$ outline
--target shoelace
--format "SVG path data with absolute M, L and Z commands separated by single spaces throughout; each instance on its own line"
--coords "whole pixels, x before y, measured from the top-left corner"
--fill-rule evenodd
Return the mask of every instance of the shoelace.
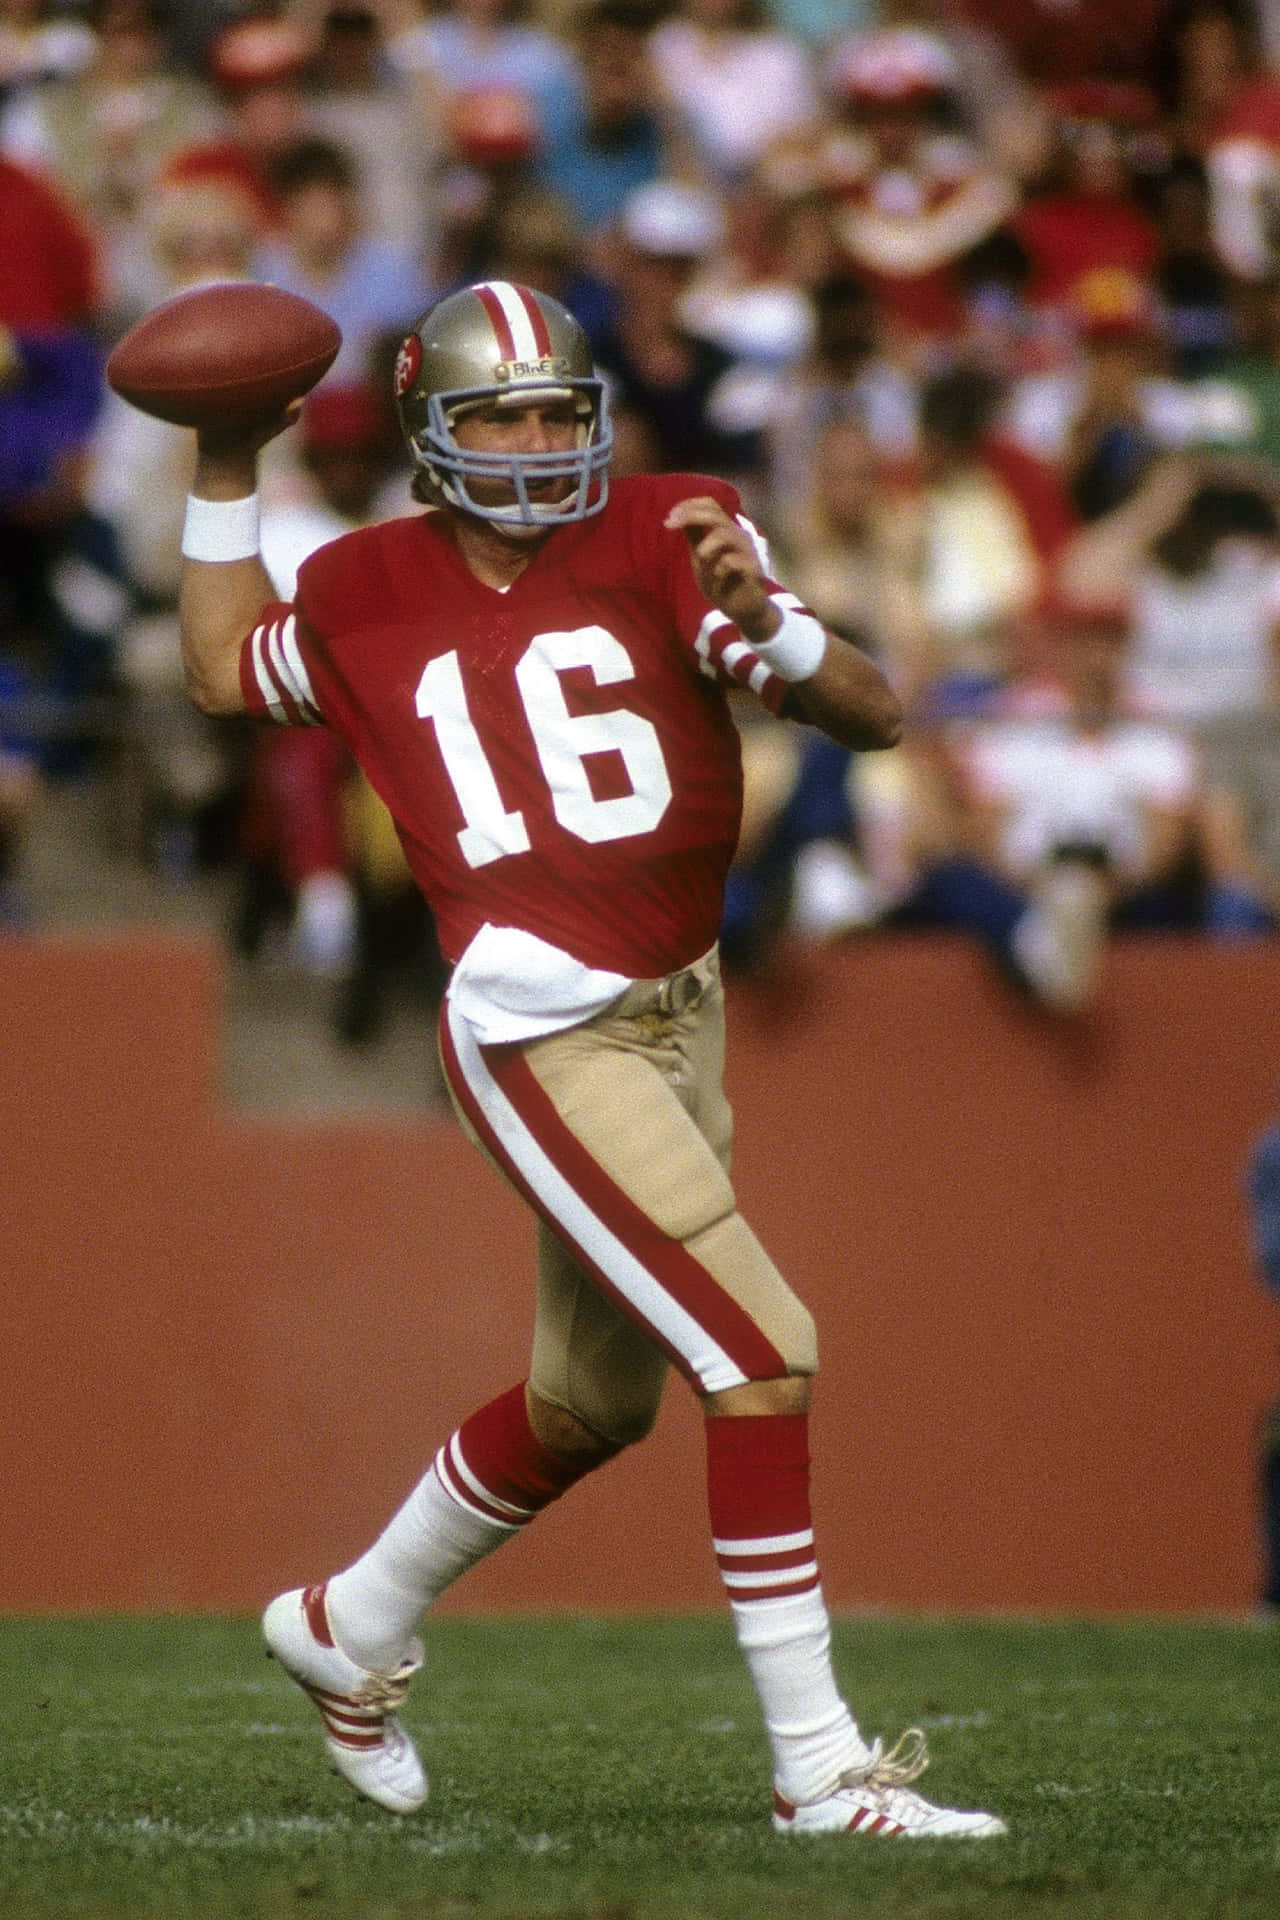
M 868 1760 L 861 1766 L 847 1771 L 841 1777 L 841 1785 L 867 1786 L 879 1790 L 910 1786 L 926 1769 L 930 1762 L 925 1734 L 920 1728 L 908 1728 L 887 1752 L 878 1736 L 874 1742 Z
M 363 1684 L 350 1696 L 357 1704 L 390 1712 L 402 1704 L 407 1694 L 410 1682 L 417 1669 L 416 1665 L 411 1664 L 401 1668 L 395 1675 L 382 1675 L 370 1673 Z

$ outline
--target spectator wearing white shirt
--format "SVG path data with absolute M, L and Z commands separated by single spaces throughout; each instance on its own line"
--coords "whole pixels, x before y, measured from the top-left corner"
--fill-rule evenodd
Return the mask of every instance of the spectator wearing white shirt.
M 1075 536 L 1062 562 L 1066 590 L 1087 601 L 1122 600 L 1132 620 L 1126 674 L 1130 696 L 1187 730 L 1197 745 L 1216 796 L 1214 833 L 1224 860 L 1233 845 L 1258 866 L 1268 897 L 1280 892 L 1280 483 L 1268 462 L 1191 452 L 1158 462 L 1129 501 Z
M 1200 930 L 1221 934 L 1257 933 L 1274 926 L 1262 888 L 1252 883 L 1241 858 L 1211 831 L 1215 795 L 1191 735 L 1174 721 L 1144 708 L 1130 692 L 1126 663 L 1128 623 L 1113 612 L 1066 607 L 1059 616 L 1056 685 L 1039 701 L 1023 697 L 1023 710 L 979 722 L 960 737 L 959 757 L 968 785 L 977 841 L 995 872 L 1029 899 L 1046 905 L 1048 926 L 1058 915 L 1078 966 L 1081 1003 L 1092 991 L 1107 934 L 1129 930 Z M 1029 922 L 1015 936 L 1015 950 L 1028 959 L 1050 934 Z
M 1064 605 L 1054 618 L 1047 678 L 1012 689 L 998 707 L 980 719 L 954 724 L 948 742 L 956 800 L 949 820 L 936 805 L 921 821 L 897 821 L 898 863 L 911 869 L 912 885 L 883 924 L 968 931 L 982 941 L 1006 978 L 1038 1005 L 1057 1015 L 1078 1015 L 1096 1003 L 1110 936 L 1131 931 L 1198 931 L 1227 937 L 1273 931 L 1280 922 L 1236 845 L 1216 837 L 1212 827 L 1213 792 L 1193 743 L 1176 724 L 1135 710 L 1125 691 L 1126 625 L 1122 615 Z M 863 816 L 862 829 L 868 845 L 886 842 L 886 822 Z
M 1193 842 L 1199 775 L 1191 743 L 1173 727 L 1129 711 L 1122 695 L 1123 627 L 1109 619 L 1095 621 L 1076 615 L 1068 620 L 1058 646 L 1058 682 L 1036 699 L 1028 698 L 964 731 L 957 754 L 966 779 L 977 843 L 994 872 L 1042 912 L 1025 920 L 1014 933 L 1014 952 L 1032 966 L 1056 944 L 1069 949 L 1081 1005 L 1092 995 L 1107 928 L 1130 919 L 1145 924 L 1177 924 L 1192 917 L 1180 886 Z
M 746 178 L 776 143 L 812 128 L 820 116 L 821 101 L 814 55 L 801 39 L 770 26 L 767 13 L 753 0 L 681 0 L 651 35 L 651 56 L 661 98 L 675 116 L 712 181 L 724 189 Z

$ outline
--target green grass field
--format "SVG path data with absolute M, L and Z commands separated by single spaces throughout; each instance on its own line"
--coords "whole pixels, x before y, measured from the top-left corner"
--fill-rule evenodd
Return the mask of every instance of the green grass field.
M 572 1920 L 807 1920 L 844 1915 L 1150 1920 L 1155 1916 L 1277 1916 L 1280 1900 L 1280 1626 L 871 1619 L 838 1623 L 838 1668 L 865 1731 L 891 1734 L 912 1720 L 927 1728 L 935 1762 L 923 1785 L 932 1798 L 999 1809 L 1012 1826 L 1007 1840 L 970 1844 L 775 1838 L 768 1825 L 769 1773 L 752 1697 L 725 1619 L 440 1621 L 430 1625 L 428 1662 L 405 1714 L 432 1771 L 432 1797 L 421 1814 L 401 1823 L 360 1802 L 326 1769 L 313 1710 L 261 1652 L 255 1623 L 238 1620 L 0 1620 L 6 1727 L 0 1746 L 0 1915 L 83 1920 L 91 1916 L 298 1916 L 350 1920 L 536 1915 Z

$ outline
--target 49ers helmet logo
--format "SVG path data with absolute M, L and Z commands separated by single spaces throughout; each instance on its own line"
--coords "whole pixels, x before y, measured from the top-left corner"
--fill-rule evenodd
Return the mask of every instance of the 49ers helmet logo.
M 423 355 L 420 339 L 416 333 L 409 333 L 401 344 L 395 363 L 393 379 L 394 391 L 397 398 L 402 397 L 413 384 L 421 368 Z

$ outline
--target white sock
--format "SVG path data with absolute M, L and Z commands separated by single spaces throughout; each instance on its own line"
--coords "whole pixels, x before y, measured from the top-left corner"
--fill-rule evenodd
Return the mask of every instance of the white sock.
M 439 1595 L 457 1578 L 522 1529 L 517 1525 L 503 1525 L 460 1503 L 445 1491 L 434 1463 L 368 1551 L 350 1567 L 329 1580 L 326 1595 L 328 1615 L 336 1643 L 357 1664 L 379 1673 L 393 1672 L 405 1657 L 417 1624 Z
M 838 1689 L 830 1660 L 830 1622 L 820 1586 L 784 1598 L 730 1602 L 738 1639 L 759 1696 L 773 1757 L 775 1787 L 796 1805 L 822 1798 L 833 1789 L 842 1773 L 865 1762 L 870 1752 Z

